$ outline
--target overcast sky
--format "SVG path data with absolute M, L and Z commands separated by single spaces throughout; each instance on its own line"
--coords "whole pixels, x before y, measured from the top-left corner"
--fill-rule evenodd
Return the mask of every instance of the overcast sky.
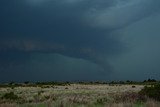
M 160 79 L 160 28 L 160 0 L 1 0 L 0 3 L 0 74 L 0 82 L 13 81 L 55 81 L 53 80 L 62 81 L 82 81 L 89 80 L 89 81 L 96 80 L 94 81 L 104 80 L 108 81 L 113 80 L 142 80 L 150 78 Z

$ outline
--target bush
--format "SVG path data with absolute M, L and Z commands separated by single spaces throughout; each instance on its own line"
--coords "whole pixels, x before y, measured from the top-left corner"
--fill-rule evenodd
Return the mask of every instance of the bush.
M 160 101 L 160 84 L 155 84 L 157 85 L 153 85 L 149 87 L 145 86 L 139 93 L 141 95 L 143 95 L 158 101 Z
M 142 96 L 135 92 L 125 92 L 121 94 L 117 94 L 113 95 L 114 100 L 116 103 L 127 102 L 137 103 L 138 102 L 145 102 L 146 100 L 147 99 L 143 96 Z
M 6 93 L 2 96 L 2 100 L 3 99 L 16 100 L 20 98 L 12 92 L 8 93 Z
M 103 97 L 105 98 L 101 98 L 97 99 L 96 104 L 98 104 L 102 105 L 108 102 L 109 100 L 110 99 Z
M 136 88 L 136 86 L 132 86 L 132 88 Z

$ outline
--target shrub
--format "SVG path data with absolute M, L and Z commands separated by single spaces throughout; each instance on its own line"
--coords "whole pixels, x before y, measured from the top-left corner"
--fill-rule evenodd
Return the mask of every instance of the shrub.
M 139 95 L 138 93 L 134 92 L 123 92 L 125 93 L 117 94 L 113 95 L 114 100 L 116 103 L 125 102 L 133 102 L 131 103 L 144 102 L 146 99 L 144 97 Z
M 136 86 L 132 86 L 132 88 L 136 88 Z
M 99 98 L 98 100 L 97 98 L 96 104 L 104 104 L 108 102 L 108 99 L 106 98 Z
M 160 84 L 155 84 L 157 85 L 153 85 L 149 87 L 145 86 L 139 93 L 141 95 L 143 95 L 158 101 L 160 101 Z
M 69 89 L 67 86 L 65 89 Z
M 2 100 L 3 99 L 16 100 L 20 98 L 12 92 L 8 92 L 10 93 L 6 93 L 2 96 Z

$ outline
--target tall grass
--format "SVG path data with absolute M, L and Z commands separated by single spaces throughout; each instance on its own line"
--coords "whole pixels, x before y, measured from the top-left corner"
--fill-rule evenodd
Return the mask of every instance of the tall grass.
M 138 93 L 139 91 L 143 89 L 144 85 L 118 85 L 96 84 L 92 85 L 74 84 L 69 84 L 71 85 L 58 86 L 60 85 L 54 86 L 50 85 L 38 87 L 14 87 L 14 90 L 10 87 L 6 88 L 0 88 L 0 107 L 158 107 L 160 104 L 159 102 L 152 100 L 148 97 L 144 97 Z

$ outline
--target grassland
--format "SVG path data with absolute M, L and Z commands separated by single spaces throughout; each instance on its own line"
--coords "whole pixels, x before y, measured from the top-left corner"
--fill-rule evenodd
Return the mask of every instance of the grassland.
M 37 86 L 31 85 L 27 85 L 12 87 L 13 86 L 7 87 L 1 87 L 0 90 L 0 107 L 160 107 L 160 102 L 154 100 L 138 94 L 138 92 L 144 88 L 144 85 L 139 85 L 113 84 L 77 84 L 71 83 L 73 84 L 57 85 L 35 85 Z

